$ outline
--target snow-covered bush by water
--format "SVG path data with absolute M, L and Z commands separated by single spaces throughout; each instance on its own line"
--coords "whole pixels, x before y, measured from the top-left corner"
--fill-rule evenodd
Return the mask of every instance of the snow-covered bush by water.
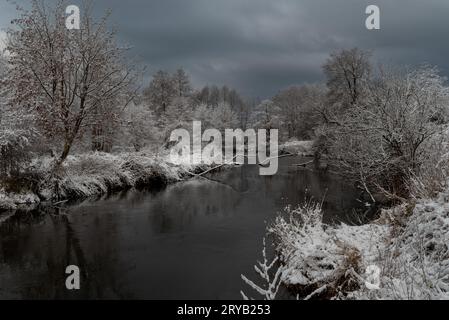
M 287 207 L 284 213 L 278 217 L 268 230 L 275 240 L 279 277 L 279 282 L 292 294 L 301 299 L 319 298 L 334 299 L 449 299 L 449 190 L 445 190 L 432 199 L 422 199 L 402 204 L 390 209 L 383 209 L 380 218 L 370 224 L 359 226 L 344 225 L 332 226 L 322 224 L 322 212 L 319 205 L 308 203 L 293 209 Z M 374 289 L 367 286 L 365 273 L 370 265 L 380 269 L 379 288 Z M 248 284 L 266 299 L 276 297 L 266 295 L 252 282 L 244 280 Z M 262 276 L 270 289 L 270 277 Z
M 8 210 L 15 209 L 21 205 L 35 204 L 44 201 L 58 201 L 68 199 L 78 199 L 136 187 L 148 187 L 164 185 L 168 183 L 181 180 L 185 177 L 192 177 L 192 173 L 205 168 L 201 163 L 185 164 L 174 164 L 170 162 L 168 155 L 161 155 L 147 154 L 143 151 L 138 153 L 123 153 L 118 155 L 97 152 L 68 157 L 66 161 L 59 168 L 55 169 L 55 159 L 50 157 L 42 157 L 35 159 L 31 162 L 29 170 L 39 178 L 35 191 L 25 189 L 18 192 L 8 192 L 4 189 L 0 189 L 0 209 Z
M 328 297 L 343 297 L 349 292 L 361 287 L 361 280 L 367 267 L 375 263 L 380 248 L 384 246 L 384 240 L 388 232 L 388 227 L 380 225 L 350 226 L 346 225 L 334 226 L 329 226 L 322 223 L 322 210 L 320 205 L 308 202 L 294 209 L 287 207 L 284 213 L 278 216 L 272 226 L 268 227 L 268 232 L 273 236 L 277 255 L 282 266 L 281 283 L 299 298 Z

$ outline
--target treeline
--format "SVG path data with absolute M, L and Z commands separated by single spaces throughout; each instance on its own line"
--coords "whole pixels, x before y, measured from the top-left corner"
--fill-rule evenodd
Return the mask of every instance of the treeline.
M 326 159 L 335 171 L 352 180 L 374 199 L 379 192 L 393 200 L 409 196 L 409 179 L 428 177 L 422 184 L 431 189 L 442 183 L 440 171 L 444 169 L 438 160 L 443 149 L 437 147 L 448 118 L 448 89 L 444 79 L 435 67 L 425 66 L 417 68 L 373 68 L 370 53 L 359 49 L 341 50 L 331 54 L 323 66 L 326 83 L 291 86 L 264 101 L 242 97 L 235 88 L 212 86 L 194 88 L 187 73 L 181 68 L 173 73 L 161 70 L 155 73 L 149 85 L 142 85 L 142 72 L 126 55 L 127 48 L 118 45 L 115 40 L 115 34 L 107 29 L 107 19 L 94 20 L 85 9 L 80 31 L 66 30 L 63 18 L 66 4 L 61 0 L 52 8 L 39 1 L 32 0 L 32 10 L 19 9 L 19 15 L 8 32 L 7 55 L 0 58 L 0 139 L 1 177 L 11 177 L 27 169 L 31 159 L 47 155 L 53 157 L 56 168 L 60 167 L 70 154 L 89 151 L 118 152 L 133 152 L 148 149 L 154 152 L 167 145 L 171 130 L 180 127 L 190 128 L 193 120 L 203 121 L 203 128 L 211 127 L 222 130 L 229 128 L 279 129 L 281 142 L 293 139 L 315 141 L 317 159 Z
M 204 120 L 210 124 L 219 124 L 219 120 L 223 122 L 219 127 L 226 127 L 233 128 L 237 126 L 245 128 L 248 122 L 251 105 L 234 89 L 224 86 L 220 88 L 216 86 L 208 86 L 198 89 L 194 89 L 189 76 L 182 67 L 172 74 L 162 70 L 156 72 L 153 76 L 149 86 L 144 89 L 141 103 L 146 104 L 147 108 L 153 112 L 159 119 L 157 124 L 161 130 L 170 129 L 174 126 L 178 126 L 184 122 L 191 121 L 198 118 Z

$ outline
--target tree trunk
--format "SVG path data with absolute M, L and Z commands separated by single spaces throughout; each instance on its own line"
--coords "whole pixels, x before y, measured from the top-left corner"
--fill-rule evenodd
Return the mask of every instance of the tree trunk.
M 63 152 L 62 153 L 57 163 L 57 166 L 60 166 L 65 160 L 69 154 L 71 147 L 72 143 L 68 141 L 67 140 L 64 144 Z

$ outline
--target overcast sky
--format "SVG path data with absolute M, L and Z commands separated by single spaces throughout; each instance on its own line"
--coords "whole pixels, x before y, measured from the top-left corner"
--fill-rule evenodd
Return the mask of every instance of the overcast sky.
M 449 75 L 449 0 L 232 0 L 94 0 L 95 14 L 99 15 L 109 8 L 113 10 L 112 22 L 118 27 L 120 41 L 134 46 L 133 55 L 148 65 L 150 74 L 159 69 L 173 70 L 182 66 L 188 71 L 197 87 L 208 84 L 226 85 L 236 88 L 247 96 L 267 97 L 290 85 L 322 80 L 321 66 L 331 51 L 342 48 L 358 47 L 372 50 L 376 61 L 388 64 L 395 63 L 414 65 L 427 62 L 439 66 L 443 74 Z M 370 4 L 379 5 L 381 12 L 381 30 L 368 31 L 365 27 L 365 7 Z M 0 0 L 0 28 L 6 28 L 14 14 L 14 8 L 4 0 Z M 18 4 L 26 4 L 28 0 L 18 0 Z M 69 4 L 78 4 L 78 0 L 72 0 Z

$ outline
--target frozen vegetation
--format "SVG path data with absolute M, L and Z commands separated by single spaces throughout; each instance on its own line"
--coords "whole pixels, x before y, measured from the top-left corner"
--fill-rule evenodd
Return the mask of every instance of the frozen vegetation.
M 209 168 L 201 163 L 194 164 L 182 163 L 175 164 L 171 163 L 168 154 L 162 155 L 155 155 L 151 152 L 142 151 L 137 153 L 108 154 L 100 152 L 69 156 L 62 166 L 55 171 L 53 158 L 39 158 L 32 161 L 29 169 L 33 174 L 34 179 L 38 179 L 28 188 L 21 188 L 20 192 L 7 190 L 3 187 L 0 191 L 0 210 L 15 209 L 22 206 L 31 206 L 44 201 L 56 202 L 68 199 L 79 199 L 131 188 L 156 187 L 188 178 L 193 178 L 196 174 Z
M 314 141 L 299 141 L 295 139 L 293 139 L 286 142 L 279 147 L 280 148 L 280 152 L 296 154 L 302 156 L 312 156 L 314 155 L 313 151 Z
M 280 215 L 269 229 L 269 234 L 274 237 L 279 261 L 272 272 L 278 274 L 277 278 L 262 277 L 264 285 L 258 286 L 244 276 L 244 281 L 258 293 L 264 293 L 266 289 L 281 284 L 300 299 L 322 298 L 329 299 L 449 299 L 449 188 L 433 199 L 422 199 L 383 210 L 380 218 L 370 224 L 359 226 L 350 226 L 346 225 L 332 226 L 323 225 L 321 217 L 322 212 L 319 205 L 307 204 L 294 209 L 288 208 Z M 380 269 L 378 288 L 371 287 L 367 271 L 371 265 Z M 275 295 L 264 295 L 263 298 L 274 299 Z M 243 297 L 252 296 L 247 291 Z
M 368 224 L 351 226 L 343 224 L 337 225 L 325 225 L 322 221 L 322 209 L 320 204 L 309 202 L 295 208 L 287 207 L 268 228 L 268 234 L 273 241 L 275 248 L 275 259 L 265 274 L 258 271 L 260 267 L 256 265 L 256 270 L 261 280 L 254 282 L 242 275 L 244 281 L 251 289 L 252 296 L 246 289 L 242 294 L 245 299 L 254 298 L 276 299 L 280 287 L 286 288 L 288 292 L 299 299 L 449 299 L 449 186 L 446 173 L 441 172 L 439 190 L 432 194 L 422 178 L 411 180 L 410 188 L 414 192 L 410 198 L 390 208 L 381 209 L 380 217 Z M 379 270 L 378 282 L 373 284 L 371 279 L 373 267 Z M 437 181 L 435 177 L 431 180 L 433 189 Z M 267 260 L 264 240 L 263 258 Z M 262 262 L 260 266 L 268 265 Z

